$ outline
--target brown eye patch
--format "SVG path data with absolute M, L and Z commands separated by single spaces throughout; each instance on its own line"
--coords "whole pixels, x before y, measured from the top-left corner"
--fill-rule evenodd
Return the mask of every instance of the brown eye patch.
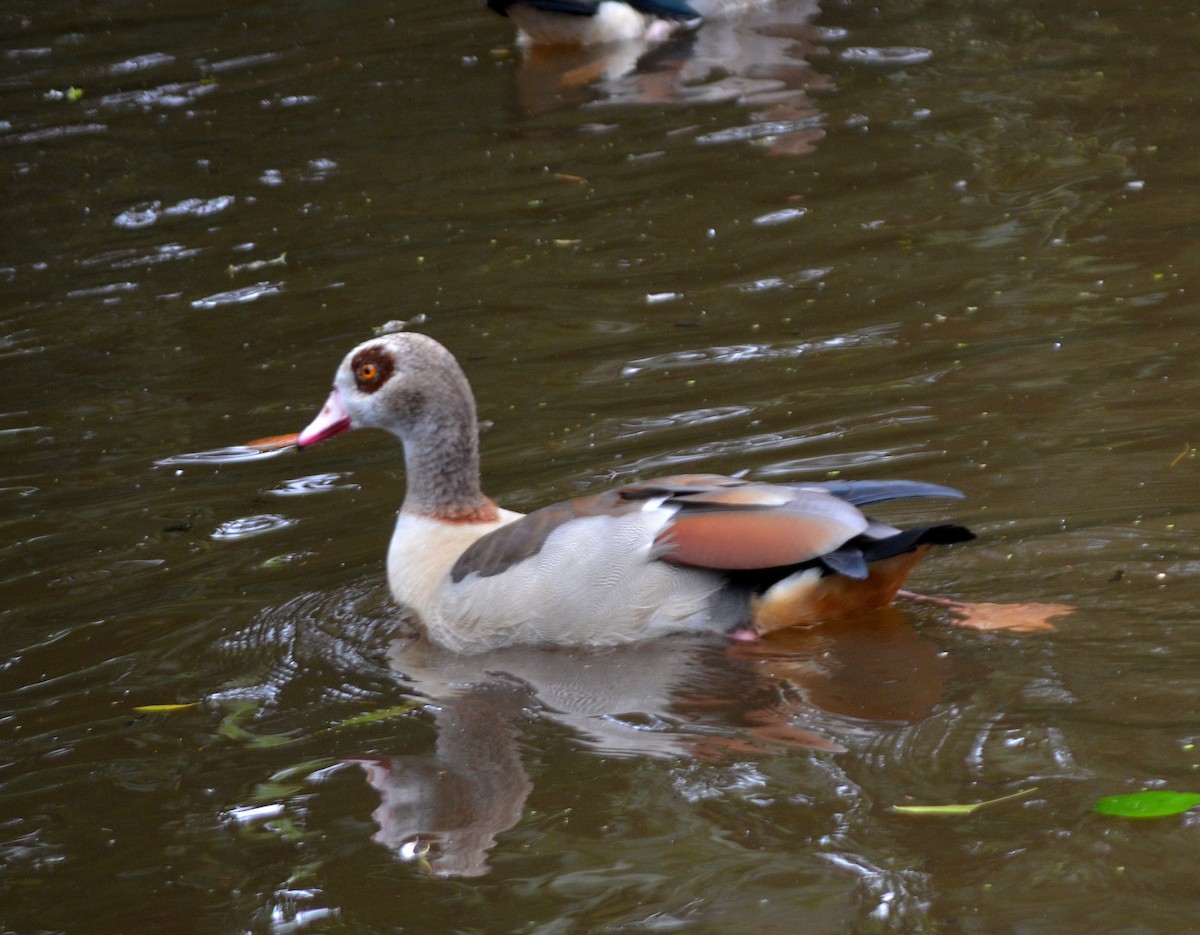
M 365 393 L 374 393 L 384 384 L 394 371 L 394 362 L 390 354 L 378 347 L 370 347 L 362 350 L 351 360 L 351 367 L 358 389 Z

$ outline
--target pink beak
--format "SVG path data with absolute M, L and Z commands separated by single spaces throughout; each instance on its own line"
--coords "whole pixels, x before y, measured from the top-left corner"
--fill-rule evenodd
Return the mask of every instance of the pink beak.
M 304 448 L 341 434 L 351 428 L 351 421 L 343 406 L 339 390 L 334 388 L 319 414 L 299 435 L 296 443 L 299 448 Z

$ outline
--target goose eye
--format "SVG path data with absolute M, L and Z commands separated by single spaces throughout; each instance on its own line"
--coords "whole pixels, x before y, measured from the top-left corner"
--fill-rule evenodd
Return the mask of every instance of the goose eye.
M 357 388 L 360 392 L 371 394 L 376 392 L 383 387 L 394 372 L 395 365 L 391 356 L 375 347 L 368 347 L 355 356 L 350 365 Z

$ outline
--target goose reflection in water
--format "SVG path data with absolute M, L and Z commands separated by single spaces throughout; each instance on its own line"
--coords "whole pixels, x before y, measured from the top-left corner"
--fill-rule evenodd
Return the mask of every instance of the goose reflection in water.
M 545 718 L 568 729 L 586 749 L 608 756 L 640 756 L 668 760 L 718 760 L 790 749 L 834 753 L 847 749 L 838 740 L 861 734 L 875 722 L 880 730 L 926 717 L 969 672 L 913 628 L 911 618 L 892 606 L 861 618 L 800 630 L 745 645 L 694 637 L 672 638 L 603 650 L 516 647 L 475 655 L 454 655 L 420 640 L 397 640 L 390 649 L 390 663 L 426 701 L 438 734 L 433 754 L 354 759 L 381 800 L 372 815 L 379 828 L 372 838 L 402 859 L 416 861 L 429 872 L 444 877 L 471 877 L 488 873 L 488 856 L 499 836 L 519 823 L 534 783 L 522 763 L 519 735 L 532 718 Z
M 681 33 L 662 43 L 633 40 L 590 46 L 525 46 L 516 81 L 519 100 L 524 111 L 535 115 L 594 102 L 609 104 L 691 104 L 736 101 L 754 108 L 747 125 L 730 127 L 698 137 L 701 143 L 761 141 L 772 154 L 805 155 L 824 137 L 823 116 L 809 92 L 832 89 L 833 80 L 814 69 L 807 60 L 831 34 L 811 22 L 819 11 L 817 0 L 781 0 L 773 3 L 723 3 L 724 9 L 709 13 L 697 29 Z

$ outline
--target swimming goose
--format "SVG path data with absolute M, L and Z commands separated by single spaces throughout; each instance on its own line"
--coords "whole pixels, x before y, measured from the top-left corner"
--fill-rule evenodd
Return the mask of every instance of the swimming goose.
M 701 15 L 684 0 L 488 0 L 488 8 L 512 19 L 518 27 L 519 39 L 523 45 L 578 46 L 635 40 L 662 42 L 681 29 L 692 29 L 699 25 Z
M 678 631 L 715 631 L 747 636 L 859 613 L 890 603 L 914 564 L 933 546 L 975 538 L 964 526 L 940 525 L 901 530 L 867 518 L 857 506 L 906 497 L 962 497 L 952 488 L 910 481 L 845 481 L 777 484 L 709 474 L 675 476 L 643 481 L 548 506 L 526 515 L 500 508 L 480 490 L 477 408 L 467 379 L 451 352 L 430 337 L 414 332 L 393 332 L 359 344 L 341 361 L 326 405 L 295 441 L 303 449 L 353 428 L 382 428 L 400 438 L 405 456 L 407 488 L 387 554 L 387 578 L 396 601 L 414 611 L 431 641 L 463 653 L 526 642 L 589 645 L 619 644 Z

